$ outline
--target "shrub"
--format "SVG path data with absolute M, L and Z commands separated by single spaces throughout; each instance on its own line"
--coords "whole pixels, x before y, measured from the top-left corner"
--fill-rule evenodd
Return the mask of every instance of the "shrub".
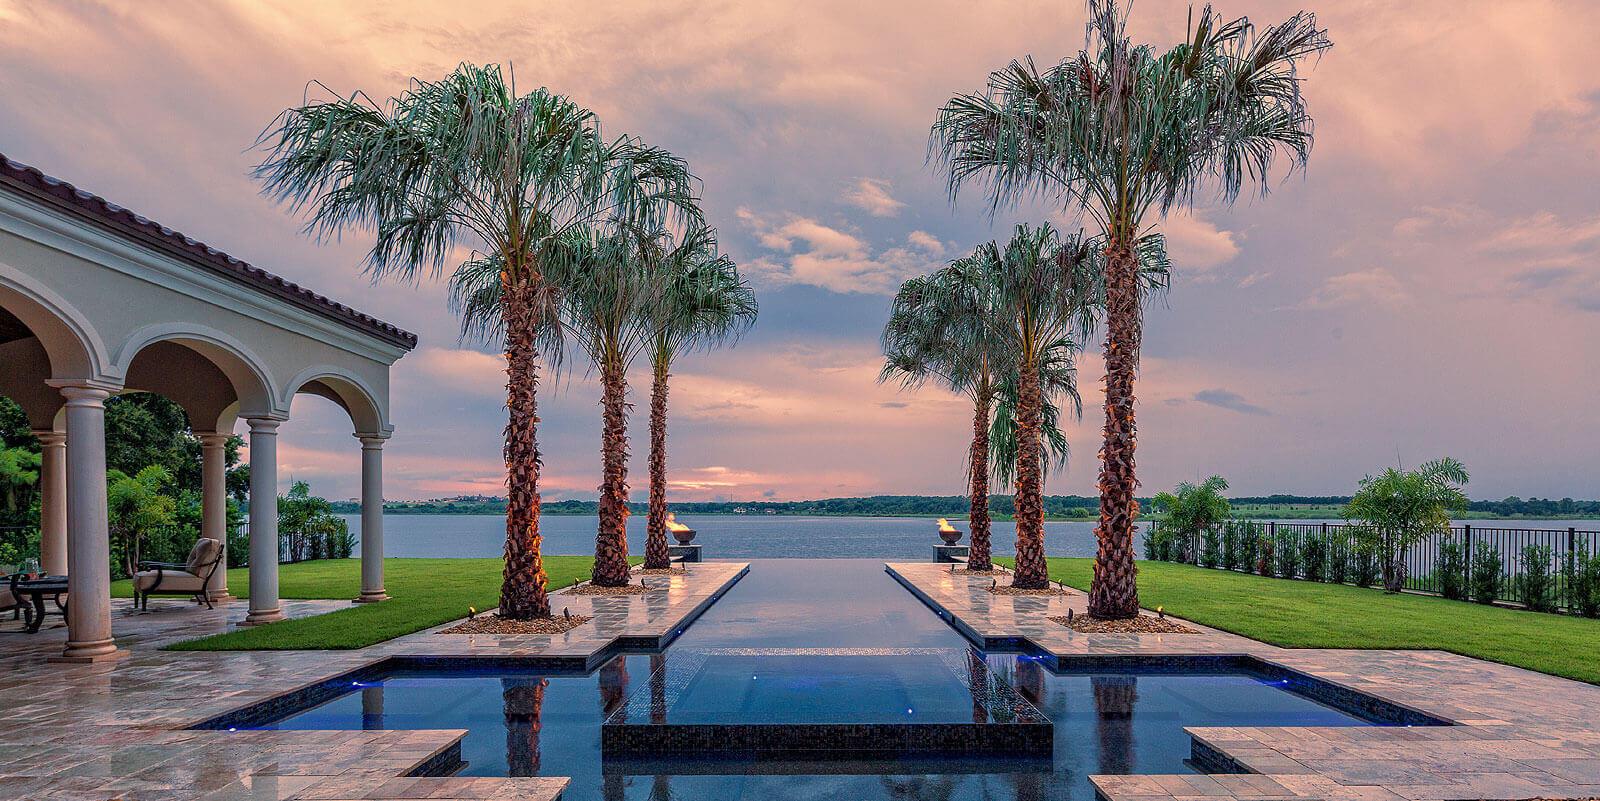
M 1216 526 L 1206 528 L 1203 532 L 1203 546 L 1199 561 L 1201 565 L 1207 568 L 1217 568 L 1221 562 L 1221 536 Z
M 1248 572 L 1256 570 L 1258 562 L 1260 541 L 1259 526 L 1249 521 L 1241 525 L 1239 534 L 1240 544 L 1238 563 L 1238 569 Z
M 1143 541 L 1144 549 L 1144 558 L 1148 561 L 1158 561 L 1158 547 L 1157 540 L 1159 536 L 1159 526 L 1152 524 L 1146 528 Z
M 1573 553 L 1569 553 L 1567 565 L 1567 578 L 1570 601 L 1573 611 L 1585 617 L 1600 617 L 1600 552 L 1585 555 L 1588 545 L 1586 540 L 1578 539 Z
M 1467 597 L 1467 570 L 1465 549 L 1462 543 L 1446 540 L 1440 544 L 1435 576 L 1440 594 L 1447 599 L 1462 600 Z
M 1276 574 L 1283 578 L 1296 578 L 1299 572 L 1300 549 L 1295 534 L 1291 531 L 1285 530 L 1276 534 Z
M 1161 561 L 1181 561 L 1183 556 L 1183 548 L 1180 533 L 1169 526 L 1157 523 L 1153 523 L 1147 531 L 1145 541 L 1145 553 L 1147 559 Z
M 1555 583 L 1551 568 L 1552 552 L 1550 546 L 1538 545 L 1530 545 L 1523 548 L 1521 554 L 1521 570 L 1516 582 L 1517 598 L 1528 609 L 1533 611 L 1552 612 L 1556 610 L 1555 595 Z
M 1375 549 L 1365 541 L 1358 539 L 1354 543 L 1349 552 L 1350 562 L 1350 573 L 1355 584 L 1364 587 L 1371 587 L 1377 582 L 1380 571 L 1379 558 Z
M 1255 570 L 1258 575 L 1270 577 L 1274 575 L 1275 560 L 1274 553 L 1274 544 L 1273 539 L 1263 536 L 1258 538 L 1256 551 L 1257 555 Z
M 1222 544 L 1221 565 L 1225 570 L 1237 570 L 1240 562 L 1240 527 L 1236 521 L 1230 520 L 1224 523 L 1222 529 Z
M 1301 563 L 1305 579 L 1309 581 L 1324 581 L 1327 563 L 1328 540 L 1320 534 L 1310 534 L 1304 538 L 1301 544 Z
M 1324 542 L 1328 552 L 1327 562 L 1328 566 L 1327 581 L 1331 583 L 1342 584 L 1348 580 L 1349 566 L 1349 548 L 1347 540 L 1330 537 Z
M 1503 561 L 1499 550 L 1487 543 L 1479 542 L 1475 545 L 1471 571 L 1471 590 L 1472 600 L 1482 604 L 1491 604 L 1499 599 L 1502 581 Z

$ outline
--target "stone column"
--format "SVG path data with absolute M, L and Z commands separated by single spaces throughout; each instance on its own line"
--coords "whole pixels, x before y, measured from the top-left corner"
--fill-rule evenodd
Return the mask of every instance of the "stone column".
M 382 450 L 386 437 L 357 434 L 362 446 L 361 515 L 361 566 L 362 582 L 360 596 L 354 601 L 361 603 L 387 600 L 384 583 L 383 548 L 383 483 Z
M 105 451 L 104 404 L 110 393 L 103 387 L 87 385 L 61 386 L 66 402 L 67 447 L 68 605 L 68 639 L 62 656 L 53 659 L 70 662 L 93 662 L 114 659 L 127 655 L 114 644 L 111 618 L 108 514 Z
M 250 462 L 250 507 L 249 612 L 241 625 L 258 625 L 285 619 L 279 603 L 278 562 L 279 556 L 277 494 L 276 435 L 281 421 L 267 418 L 252 418 L 247 420 L 250 430 L 249 452 Z
M 41 547 L 40 570 L 46 575 L 64 575 L 68 574 L 67 537 L 67 513 L 66 480 L 67 474 L 66 433 L 51 430 L 34 430 L 33 434 L 41 442 L 42 460 L 40 475 L 41 497 Z
M 227 582 L 227 509 L 226 464 L 226 444 L 231 435 L 222 433 L 202 433 L 198 435 L 201 444 L 202 472 L 202 514 L 201 537 L 219 540 L 223 544 L 222 561 L 207 583 L 207 596 L 214 601 L 229 598 Z

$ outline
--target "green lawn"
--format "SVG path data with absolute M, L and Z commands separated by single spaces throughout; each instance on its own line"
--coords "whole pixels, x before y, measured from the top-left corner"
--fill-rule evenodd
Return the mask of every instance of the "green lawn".
M 1138 580 L 1141 604 L 1147 608 L 1164 607 L 1167 613 L 1286 648 L 1438 649 L 1600 685 L 1600 620 L 1523 611 L 1413 594 L 1390 595 L 1375 589 L 1263 577 L 1172 563 L 1140 561 Z M 1089 586 L 1092 560 L 1083 558 L 1050 558 L 1051 577 L 1085 591 Z
M 283 650 L 360 648 L 464 617 L 470 605 L 481 611 L 496 607 L 498 601 L 502 567 L 501 559 L 385 559 L 385 584 L 391 600 L 370 604 L 358 604 L 331 613 L 239 630 L 171 645 L 168 650 Z M 280 566 L 280 597 L 287 599 L 353 599 L 359 592 L 360 560 L 351 559 L 289 564 Z M 546 556 L 545 563 L 551 591 L 589 577 L 594 559 L 587 556 Z M 229 591 L 242 598 L 248 596 L 248 570 L 229 570 Z M 121 580 L 113 585 L 113 594 L 123 598 L 131 595 L 131 585 Z

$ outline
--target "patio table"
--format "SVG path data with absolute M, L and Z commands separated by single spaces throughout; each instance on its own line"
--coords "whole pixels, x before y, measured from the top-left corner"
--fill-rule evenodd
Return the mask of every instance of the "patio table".
M 39 578 L 21 581 L 16 586 L 16 592 L 29 598 L 33 608 L 27 622 L 26 630 L 29 634 L 39 632 L 46 614 L 59 614 L 65 618 L 68 604 L 61 599 L 68 592 L 68 578 L 64 576 L 45 576 Z M 45 602 L 48 597 L 57 608 L 58 612 L 47 612 Z

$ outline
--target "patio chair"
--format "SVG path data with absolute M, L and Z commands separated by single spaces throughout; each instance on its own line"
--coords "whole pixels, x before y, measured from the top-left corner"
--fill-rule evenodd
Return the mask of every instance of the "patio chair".
M 0 567 L 0 572 L 5 573 L 0 579 L 0 612 L 13 611 L 13 619 L 21 619 L 26 615 L 26 622 L 31 625 L 33 609 L 31 604 L 17 589 L 17 584 L 27 576 L 13 567 Z
M 185 563 L 140 562 L 140 570 L 134 577 L 134 599 L 136 608 L 148 609 L 148 601 L 151 595 L 190 596 L 198 603 L 203 603 L 209 608 L 214 608 L 205 590 L 207 582 L 220 566 L 223 554 L 222 545 L 218 540 L 202 537 L 196 541 Z

